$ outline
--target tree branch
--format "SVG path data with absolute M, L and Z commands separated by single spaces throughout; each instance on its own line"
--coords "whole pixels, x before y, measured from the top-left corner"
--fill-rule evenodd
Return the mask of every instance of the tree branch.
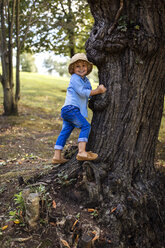
M 19 15 L 20 4 L 20 0 L 17 0 L 16 7 L 16 44 L 17 48 L 16 63 L 16 83 L 15 98 L 16 104 L 20 98 L 20 81 L 19 74 L 20 58 L 20 41 L 19 34 L 20 30 Z
M 9 82 L 11 89 L 13 86 L 13 44 L 12 40 L 13 36 L 13 29 L 15 13 L 16 1 L 17 0 L 12 1 L 14 2 L 9 2 L 8 0 L 8 31 L 9 29 L 8 37 L 9 38 L 8 45 L 8 52 L 9 50 L 8 54 L 9 68 Z M 10 10 L 11 7 L 11 12 Z
M 6 35 L 5 22 L 4 9 L 6 6 L 4 0 L 2 0 L 0 3 L 0 8 L 1 24 L 1 34 L 0 32 L 1 36 L 1 59 L 3 71 L 3 78 L 6 79 L 7 77 L 7 72 L 5 64 L 6 66 Z
M 109 36 L 114 29 L 121 14 L 123 7 L 123 0 L 120 0 L 120 8 L 119 8 L 115 17 L 114 23 L 112 25 L 108 31 Z
M 13 26 L 14 22 L 15 12 L 16 0 L 13 0 L 13 6 L 12 10 L 11 23 L 11 35 L 13 32 Z
M 0 73 L 0 81 L 2 84 L 2 75 Z
M 64 13 L 65 13 L 66 16 L 67 14 L 61 1 L 60 0 L 60 4 Z

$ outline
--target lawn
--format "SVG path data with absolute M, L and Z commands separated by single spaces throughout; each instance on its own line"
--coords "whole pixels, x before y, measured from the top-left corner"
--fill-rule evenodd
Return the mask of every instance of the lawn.
M 30 73 L 22 72 L 21 75 L 21 99 L 20 104 L 26 105 L 35 108 L 42 108 L 44 111 L 49 112 L 55 111 L 59 113 L 62 105 L 64 103 L 67 85 L 69 79 L 67 78 L 48 76 L 50 75 L 42 75 L 34 73 Z

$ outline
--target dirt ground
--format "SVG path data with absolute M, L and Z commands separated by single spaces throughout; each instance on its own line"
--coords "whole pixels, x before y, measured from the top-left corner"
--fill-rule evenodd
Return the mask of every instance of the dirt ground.
M 58 186 L 49 185 L 49 178 L 56 173 L 56 167 L 51 164 L 51 158 L 53 154 L 53 145 L 61 127 L 61 122 L 59 114 L 55 117 L 41 110 L 36 111 L 22 107 L 19 118 L 15 116 L 11 117 L 0 116 L 0 205 L 0 221 L 1 225 L 0 234 L 0 247 L 5 248 L 13 248 L 17 247 L 22 248 L 45 248 L 76 247 L 82 231 L 90 238 L 95 242 L 95 247 L 111 247 L 111 235 L 105 227 L 100 226 L 98 219 L 99 209 L 95 208 L 91 209 L 84 207 L 79 195 L 76 195 L 76 192 L 70 192 L 71 197 L 66 196 L 66 192 L 69 192 L 69 187 L 61 189 L 62 184 L 66 183 L 66 180 L 60 181 Z M 30 228 L 25 222 L 24 215 L 22 222 L 11 220 L 10 212 L 18 210 L 14 195 L 18 194 L 28 187 L 35 189 L 41 186 L 44 188 L 44 196 L 48 198 L 43 200 L 42 213 L 35 229 Z M 66 147 L 67 148 L 72 145 L 76 145 L 76 140 L 78 134 L 76 130 L 72 135 L 70 140 Z M 98 245 L 97 243 L 98 232 L 101 237 Z M 47 181 L 43 183 L 41 178 L 47 177 Z
M 61 189 L 66 180 L 59 180 L 59 185 L 55 185 L 49 184 L 49 176 L 56 174 L 56 167 L 50 163 L 53 155 L 53 148 L 54 142 L 61 128 L 61 122 L 59 114 L 55 117 L 40 110 L 29 109 L 21 107 L 20 116 L 7 117 L 1 115 L 0 118 L 0 204 L 0 247 L 4 248 L 27 247 L 25 248 L 73 247 L 77 247 L 78 240 L 83 225 L 83 230 L 88 234 L 87 239 L 93 239 L 97 241 L 97 233 L 104 231 L 103 236 L 104 243 L 103 247 L 110 247 L 110 238 L 104 227 L 102 229 L 97 221 L 98 209 L 89 209 L 81 204 L 80 196 L 74 192 L 70 192 L 70 198 L 65 194 L 69 191 L 69 187 Z M 39 186 L 44 187 L 44 201 L 45 206 L 42 210 L 35 229 L 29 227 L 25 221 L 25 216 L 20 217 L 21 221 L 14 216 L 9 215 L 11 211 L 17 213 L 19 204 L 16 204 L 16 198 L 15 194 L 18 194 L 28 187 L 36 191 Z M 76 145 L 77 136 L 79 136 L 76 129 L 66 147 L 66 149 L 71 146 Z M 43 177 L 47 178 L 47 183 L 40 181 Z M 70 226 L 68 232 L 68 225 Z

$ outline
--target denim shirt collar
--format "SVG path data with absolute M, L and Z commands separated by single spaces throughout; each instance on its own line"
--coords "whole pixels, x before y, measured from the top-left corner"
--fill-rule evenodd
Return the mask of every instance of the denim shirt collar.
M 76 74 L 74 75 L 76 75 L 82 79 L 85 83 L 88 82 L 88 79 L 85 75 L 83 79 L 81 76 L 74 73 L 75 74 L 72 74 L 72 75 Z

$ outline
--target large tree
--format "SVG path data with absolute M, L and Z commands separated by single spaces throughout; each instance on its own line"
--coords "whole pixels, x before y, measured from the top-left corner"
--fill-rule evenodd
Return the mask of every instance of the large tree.
M 92 101 L 90 105 L 94 113 L 92 123 L 92 130 L 89 142 L 89 148 L 99 153 L 102 161 L 106 164 L 105 168 L 107 179 L 103 188 L 101 184 L 102 174 L 95 176 L 97 192 L 96 196 L 98 200 L 104 198 L 105 202 L 105 209 L 110 208 L 117 207 L 117 211 L 112 216 L 103 210 L 104 220 L 108 225 L 116 246 L 114 247 L 162 247 L 163 243 L 163 219 L 162 202 L 160 188 L 156 183 L 156 177 L 154 165 L 155 149 L 162 115 L 165 89 L 165 38 L 164 34 L 165 30 L 165 3 L 160 0 L 138 0 L 134 1 L 112 0 L 102 0 L 101 2 L 96 0 L 88 0 L 93 15 L 95 19 L 95 23 L 86 47 L 87 51 L 88 57 L 99 69 L 99 79 L 107 88 L 107 92 L 104 97 L 97 97 Z
M 165 39 L 164 35 L 165 27 L 165 4 L 160 1 L 150 0 L 146 1 L 110 1 L 106 0 L 101 2 L 92 0 L 89 3 L 93 14 L 95 18 L 95 23 L 86 47 L 87 51 L 88 57 L 99 69 L 99 79 L 107 88 L 107 92 L 104 97 L 94 97 L 90 105 L 94 111 L 92 131 L 90 138 L 89 146 L 95 149 L 100 154 L 103 161 L 108 161 L 113 168 L 114 172 L 123 170 L 123 176 L 119 175 L 120 179 L 128 185 L 128 178 L 132 181 L 132 177 L 127 177 L 127 175 L 132 175 L 134 179 L 139 178 L 141 172 L 147 178 L 154 170 L 154 164 L 155 150 L 163 109 L 165 86 L 165 72 L 164 68 L 165 64 Z M 126 20 L 121 24 L 122 20 Z
M 134 1 L 124 0 L 88 0 L 95 22 L 89 39 L 86 44 L 87 57 L 99 68 L 99 81 L 106 86 L 107 92 L 103 95 L 93 97 L 90 102 L 90 107 L 93 111 L 92 127 L 88 145 L 88 149 L 98 153 L 101 160 L 94 162 L 85 162 L 81 164 L 75 161 L 75 157 L 65 166 L 61 169 L 61 173 L 66 173 L 69 178 L 78 178 L 79 183 L 75 185 L 77 189 L 85 189 L 88 194 L 87 202 L 91 205 L 99 204 L 100 223 L 104 224 L 109 229 L 109 233 L 112 243 L 100 247 L 110 247 L 121 248 L 136 247 L 157 248 L 164 247 L 165 214 L 164 209 L 164 191 L 163 182 L 164 176 L 158 173 L 154 167 L 155 151 L 163 108 L 165 88 L 165 35 L 165 3 L 161 0 L 138 0 Z

